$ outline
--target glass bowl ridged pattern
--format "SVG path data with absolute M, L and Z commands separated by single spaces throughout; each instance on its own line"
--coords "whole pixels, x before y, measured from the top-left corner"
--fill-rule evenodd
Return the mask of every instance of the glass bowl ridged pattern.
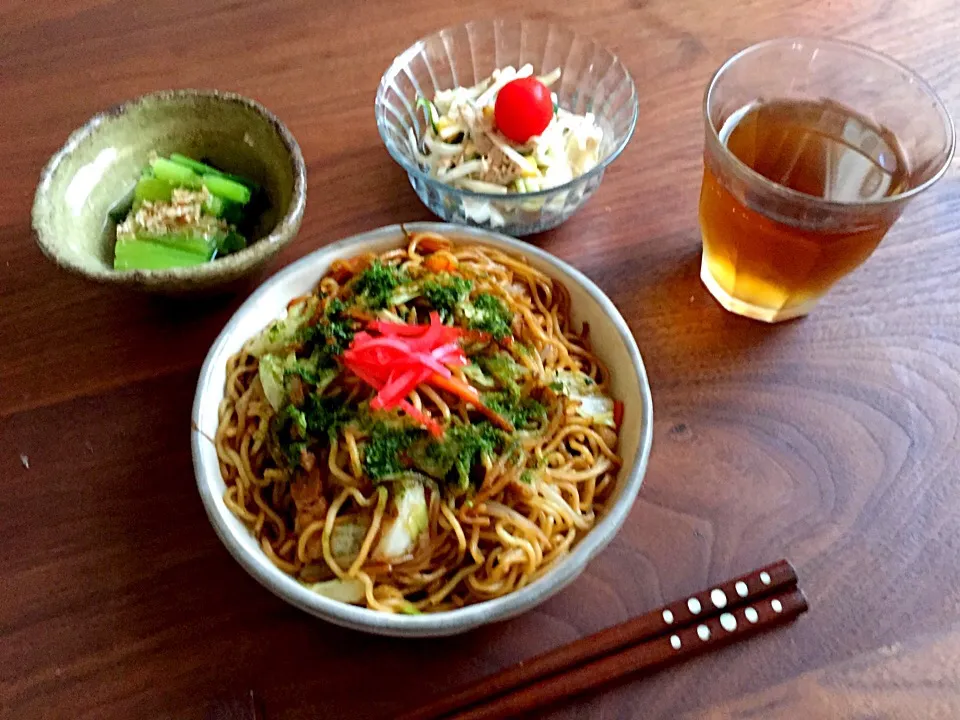
M 419 41 L 398 56 L 380 80 L 375 105 L 377 127 L 390 155 L 407 171 L 413 189 L 428 208 L 446 221 L 490 229 L 519 237 L 555 228 L 580 208 L 598 188 L 606 168 L 620 154 L 633 133 L 639 109 L 636 88 L 628 70 L 614 54 L 588 37 L 544 21 L 476 21 L 442 30 Z M 603 132 L 599 164 L 588 172 L 556 188 L 530 193 L 499 195 L 454 188 L 421 169 L 409 146 L 408 129 L 412 128 L 419 139 L 424 131 L 424 117 L 415 107 L 418 95 L 431 99 L 437 91 L 460 86 L 472 86 L 490 75 L 493 70 L 511 65 L 518 68 L 529 62 L 537 75 L 544 75 L 558 67 L 562 70 L 561 79 L 552 86 L 561 107 L 577 114 L 593 113 Z

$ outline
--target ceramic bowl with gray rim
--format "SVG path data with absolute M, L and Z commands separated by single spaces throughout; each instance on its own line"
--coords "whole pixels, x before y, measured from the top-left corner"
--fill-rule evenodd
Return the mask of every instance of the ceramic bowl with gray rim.
M 153 93 L 124 103 L 95 116 L 73 134 L 44 168 L 34 199 L 32 222 L 39 247 L 57 266 L 95 281 L 162 293 L 190 293 L 228 284 L 261 268 L 297 236 L 306 202 L 306 169 L 300 149 L 292 134 L 274 114 L 255 101 L 226 91 L 184 89 Z M 196 158 L 204 158 L 223 170 L 250 178 L 264 187 L 270 206 L 260 217 L 248 248 L 205 264 L 180 268 L 118 271 L 113 269 L 114 227 L 107 212 L 130 192 L 153 151 L 163 156 L 175 152 Z
M 529 244 L 484 230 L 440 223 L 413 223 L 405 226 L 408 231 L 435 231 L 450 237 L 453 241 L 480 244 L 524 256 L 531 265 L 564 284 L 569 291 L 574 324 L 589 323 L 592 349 L 610 368 L 612 394 L 625 403 L 618 449 L 624 460 L 611 500 L 594 527 L 575 544 L 570 553 L 534 583 L 508 595 L 454 610 L 420 615 L 389 614 L 340 602 L 316 594 L 274 565 L 265 555 L 247 526 L 229 511 L 223 500 L 225 489 L 213 440 L 218 426 L 218 409 L 224 394 L 227 360 L 252 336 L 284 313 L 287 303 L 295 297 L 311 292 L 334 260 L 369 252 L 378 253 L 404 245 L 404 234 L 400 225 L 385 227 L 336 242 L 311 253 L 267 280 L 237 311 L 211 347 L 201 370 L 192 413 L 192 453 L 199 492 L 212 526 L 232 556 L 262 585 L 289 603 L 313 615 L 342 626 L 376 634 L 406 637 L 445 636 L 464 632 L 482 625 L 514 617 L 539 605 L 576 579 L 592 559 L 612 540 L 625 521 L 643 481 L 652 441 L 652 398 L 643 362 L 629 327 L 610 299 L 589 279 L 567 263 Z

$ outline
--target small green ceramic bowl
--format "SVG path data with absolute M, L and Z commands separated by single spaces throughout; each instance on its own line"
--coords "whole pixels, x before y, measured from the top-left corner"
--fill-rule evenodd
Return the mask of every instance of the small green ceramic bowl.
M 154 93 L 132 100 L 95 116 L 72 135 L 43 169 L 31 216 L 40 250 L 60 267 L 96 281 L 163 293 L 181 293 L 206 290 L 233 282 L 261 268 L 295 237 L 302 220 L 306 196 L 306 172 L 303 158 L 295 138 L 273 114 L 253 100 L 226 91 L 178 90 Z M 199 266 L 158 270 L 117 271 L 113 269 L 114 226 L 108 217 L 109 210 L 131 190 L 153 151 L 164 156 L 175 151 L 194 158 L 207 158 L 220 169 L 253 179 L 266 189 L 270 208 L 262 214 L 251 243 L 244 250 Z

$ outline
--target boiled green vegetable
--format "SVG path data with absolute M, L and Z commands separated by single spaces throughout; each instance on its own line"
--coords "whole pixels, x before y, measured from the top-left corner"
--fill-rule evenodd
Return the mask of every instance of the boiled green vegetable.
M 143 269 L 147 270 L 164 269 L 175 267 L 184 267 L 202 264 L 207 262 L 209 258 L 199 254 L 186 251 L 170 246 L 158 243 L 145 242 L 140 240 L 129 240 L 117 244 L 115 263 L 115 269 L 124 270 Z
M 155 156 L 144 169 L 131 194 L 111 210 L 108 217 L 117 224 L 114 269 L 155 269 L 195 265 L 242 250 L 247 246 L 247 239 L 238 228 L 252 228 L 253 194 L 261 191 L 256 183 L 221 171 L 209 165 L 174 152 L 169 158 Z

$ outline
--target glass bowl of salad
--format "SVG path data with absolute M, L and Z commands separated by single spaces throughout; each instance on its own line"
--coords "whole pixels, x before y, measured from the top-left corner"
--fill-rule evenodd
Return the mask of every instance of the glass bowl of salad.
M 398 56 L 380 80 L 375 106 L 377 125 L 388 152 L 407 172 L 412 186 L 425 205 L 444 220 L 490 229 L 518 237 L 555 228 L 579 209 L 598 188 L 606 168 L 624 149 L 634 130 L 639 109 L 636 88 L 628 70 L 614 54 L 587 37 L 544 21 L 476 21 L 442 30 L 419 41 Z

